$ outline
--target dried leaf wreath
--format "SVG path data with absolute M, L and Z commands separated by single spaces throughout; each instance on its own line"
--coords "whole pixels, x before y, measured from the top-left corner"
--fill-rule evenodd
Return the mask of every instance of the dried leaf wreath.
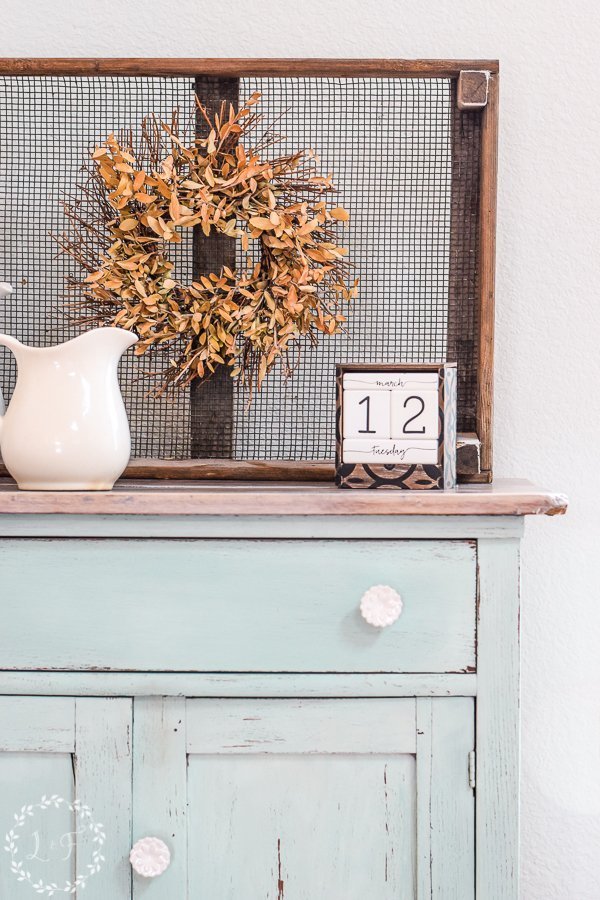
M 251 150 L 243 142 L 262 119 L 253 109 L 261 96 L 256 92 L 239 110 L 223 105 L 212 118 L 199 103 L 199 113 L 204 117 L 206 137 L 196 137 L 188 147 L 181 138 L 176 114 L 170 124 L 144 119 L 139 150 L 133 150 L 134 139 L 111 136 L 93 152 L 85 194 L 87 203 L 68 201 L 64 206 L 74 232 L 59 239 L 62 250 L 76 259 L 89 274 L 70 285 L 83 292 L 80 322 L 99 325 L 113 324 L 138 334 L 137 354 L 158 348 L 168 351 L 169 362 L 157 390 L 184 387 L 194 379 L 207 377 L 224 363 L 248 386 L 259 386 L 278 359 L 291 372 L 290 352 L 303 334 L 315 341 L 319 332 L 329 336 L 339 332 L 345 320 L 344 303 L 355 296 L 357 281 L 350 283 L 346 249 L 339 246 L 333 225 L 350 217 L 341 206 L 330 208 L 321 195 L 333 191 L 332 178 L 315 174 L 316 157 L 307 150 L 265 161 L 260 154 L 279 139 L 268 128 Z M 260 242 L 259 259 L 234 272 L 228 265 L 187 285 L 180 283 L 168 254 L 169 245 L 181 242 L 181 229 L 200 227 L 205 236 L 222 235 L 239 240 L 245 252 L 255 240 Z M 90 200 L 97 215 L 89 217 Z M 98 240 L 105 240 L 99 253 Z

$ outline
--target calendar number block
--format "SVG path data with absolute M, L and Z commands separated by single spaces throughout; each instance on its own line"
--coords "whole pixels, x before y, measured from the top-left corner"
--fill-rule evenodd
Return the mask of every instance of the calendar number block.
M 379 439 L 389 439 L 391 435 L 391 391 L 368 391 L 363 390 L 359 391 L 350 390 L 344 391 L 343 420 L 343 438 L 361 438 L 366 440 Z
M 424 440 L 437 440 L 439 436 L 439 399 L 437 390 L 393 390 L 391 394 L 391 438 L 401 440 L 416 438 Z

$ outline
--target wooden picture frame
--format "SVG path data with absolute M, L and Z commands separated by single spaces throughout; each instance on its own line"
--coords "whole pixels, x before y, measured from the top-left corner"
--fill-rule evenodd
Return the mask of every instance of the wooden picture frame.
M 456 488 L 456 380 L 457 372 L 455 363 L 409 365 L 399 364 L 339 364 L 336 368 L 336 485 L 341 488 L 354 489 L 447 490 Z M 344 376 L 352 373 L 380 373 L 384 375 L 404 375 L 412 373 L 429 373 L 437 375 L 438 413 L 437 458 L 436 463 L 373 463 L 347 462 L 344 457 Z
M 466 210 L 455 205 L 462 168 L 457 164 L 452 166 L 452 228 L 458 229 L 465 216 L 477 217 L 478 227 L 476 280 L 468 289 L 475 305 L 477 332 L 473 340 L 477 363 L 477 380 L 473 416 L 475 431 L 459 435 L 457 464 L 460 480 L 475 482 L 492 481 L 494 292 L 498 114 L 499 67 L 498 60 L 286 59 L 215 59 L 199 58 L 172 59 L 0 58 L 0 76 L 113 76 L 192 77 L 207 90 L 210 105 L 234 96 L 240 77 L 391 78 L 451 79 L 456 113 L 451 124 L 458 149 L 462 115 L 479 115 L 480 143 L 478 181 L 471 192 L 476 209 Z M 231 422 L 220 422 L 207 446 L 192 437 L 192 448 L 197 457 L 185 460 L 133 459 L 125 472 L 127 478 L 324 481 L 334 478 L 334 461 L 238 460 L 227 459 L 231 438 Z M 230 378 L 212 378 L 202 391 L 194 390 L 192 398 L 198 410 L 209 416 L 212 403 L 225 404 L 231 393 Z M 461 309 L 451 297 L 461 276 L 460 248 L 454 248 L 450 242 L 449 319 L 453 317 L 455 335 L 460 325 Z M 449 343 L 447 358 L 460 360 L 459 348 Z M 194 274 L 201 270 L 203 248 L 199 241 Z M 225 265 L 231 251 L 223 248 Z M 211 247 L 212 260 L 221 250 Z

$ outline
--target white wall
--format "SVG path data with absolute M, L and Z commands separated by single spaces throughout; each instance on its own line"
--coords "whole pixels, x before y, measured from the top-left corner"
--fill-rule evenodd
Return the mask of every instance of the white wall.
M 481 0 L 477 3 L 460 0 L 383 0 L 369 4 L 363 0 L 228 0 L 222 3 L 204 0 L 22 0 L 3 9 L 3 56 L 211 56 L 500 57 L 502 74 L 497 303 L 496 474 L 524 476 L 571 495 L 568 519 L 530 521 L 524 550 L 523 647 L 523 753 L 522 896 L 528 900 L 596 900 L 600 894 L 600 564 L 599 492 L 600 402 L 600 316 L 599 277 L 600 131 L 597 60 L 600 38 L 600 16 L 596 0 Z

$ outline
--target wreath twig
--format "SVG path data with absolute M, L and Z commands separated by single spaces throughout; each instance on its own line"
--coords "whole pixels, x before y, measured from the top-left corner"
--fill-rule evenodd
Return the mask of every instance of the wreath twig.
M 356 295 L 357 280 L 350 281 L 346 249 L 339 245 L 334 226 L 350 217 L 342 206 L 330 207 L 323 197 L 334 190 L 332 177 L 316 174 L 316 156 L 308 150 L 265 160 L 261 154 L 279 139 L 266 129 L 251 149 L 243 142 L 261 121 L 254 109 L 261 95 L 256 93 L 238 110 L 224 104 L 212 118 L 200 103 L 198 112 L 205 118 L 207 135 L 185 143 L 175 113 L 170 124 L 148 117 L 142 123 L 140 144 L 135 150 L 132 134 L 118 138 L 112 135 L 92 152 L 88 183 L 83 186 L 85 201 L 69 200 L 64 204 L 72 233 L 58 238 L 61 249 L 77 260 L 88 274 L 70 285 L 83 292 L 79 321 L 100 325 L 113 324 L 133 331 L 140 337 L 135 352 L 141 355 L 151 348 L 167 350 L 170 360 L 157 391 L 184 387 L 196 378 L 207 378 L 218 365 L 226 365 L 250 387 L 259 386 L 278 359 L 289 369 L 288 353 L 301 336 L 331 335 L 340 331 L 345 320 L 344 305 Z M 167 250 L 182 240 L 182 230 L 200 227 L 206 237 L 219 234 L 240 242 L 244 252 L 259 241 L 259 257 L 234 271 L 226 265 L 185 286 L 178 278 Z M 98 253 L 98 239 L 105 241 Z

